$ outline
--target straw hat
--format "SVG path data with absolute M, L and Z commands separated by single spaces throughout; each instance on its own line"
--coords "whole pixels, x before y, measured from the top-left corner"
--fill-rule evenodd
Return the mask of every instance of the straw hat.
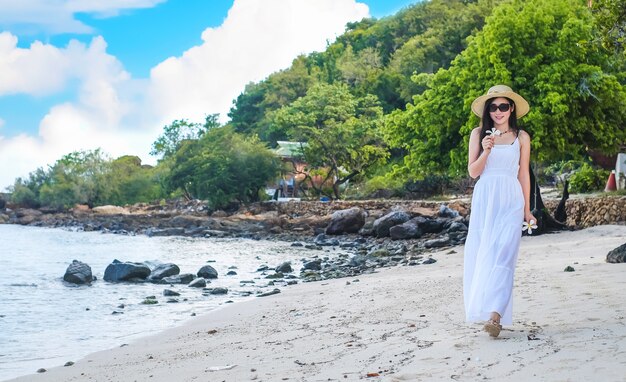
M 479 117 L 482 117 L 485 103 L 490 99 L 501 97 L 509 98 L 514 102 L 517 118 L 521 118 L 528 113 L 530 108 L 528 102 L 523 97 L 516 93 L 509 87 L 505 85 L 497 85 L 490 88 L 485 95 L 480 96 L 473 101 L 471 107 L 472 111 Z

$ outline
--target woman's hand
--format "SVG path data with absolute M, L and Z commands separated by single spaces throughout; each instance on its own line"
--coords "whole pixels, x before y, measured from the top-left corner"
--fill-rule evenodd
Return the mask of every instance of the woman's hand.
M 537 220 L 534 216 L 530 211 L 528 211 L 524 213 L 524 221 L 529 224 L 530 224 L 535 223 L 533 224 L 537 224 Z M 531 220 L 533 222 L 531 223 Z
M 495 139 L 495 135 L 490 135 L 492 136 L 485 136 L 481 142 L 482 147 L 485 152 L 490 153 L 490 152 L 494 145 Z

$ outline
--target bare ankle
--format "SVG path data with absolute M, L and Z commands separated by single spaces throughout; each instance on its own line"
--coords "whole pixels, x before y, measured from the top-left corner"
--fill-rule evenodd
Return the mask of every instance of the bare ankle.
M 500 314 L 496 312 L 492 312 L 491 315 L 491 320 L 497 323 L 499 323 L 501 318 Z

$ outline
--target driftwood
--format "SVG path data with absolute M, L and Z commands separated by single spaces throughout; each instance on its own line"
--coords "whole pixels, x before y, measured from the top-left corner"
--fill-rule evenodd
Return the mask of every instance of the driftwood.
M 538 228 L 532 231 L 532 236 L 540 235 L 540 234 L 552 231 L 563 230 L 568 228 L 566 224 L 567 216 L 565 207 L 565 203 L 569 196 L 568 188 L 568 184 L 567 180 L 564 184 L 563 196 L 555 212 L 555 217 L 551 216 L 544 204 L 541 195 L 539 186 L 537 185 L 536 178 L 531 166 L 529 170 L 531 183 L 530 188 L 531 192 L 530 197 L 530 206 L 532 214 L 538 219 L 537 224 Z

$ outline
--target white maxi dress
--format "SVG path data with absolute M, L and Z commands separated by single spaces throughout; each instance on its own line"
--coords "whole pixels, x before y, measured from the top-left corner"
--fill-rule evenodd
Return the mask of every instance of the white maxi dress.
M 519 169 L 520 151 L 519 139 L 517 137 L 512 144 L 494 146 L 488 157 L 484 170 L 475 186 L 472 198 L 469 230 L 465 245 L 464 256 L 464 277 L 463 284 L 466 321 L 471 322 L 485 321 L 490 319 L 491 312 L 498 312 L 501 316 L 501 324 L 512 325 L 512 293 L 514 274 L 522 232 L 524 201 L 521 185 L 517 178 Z

